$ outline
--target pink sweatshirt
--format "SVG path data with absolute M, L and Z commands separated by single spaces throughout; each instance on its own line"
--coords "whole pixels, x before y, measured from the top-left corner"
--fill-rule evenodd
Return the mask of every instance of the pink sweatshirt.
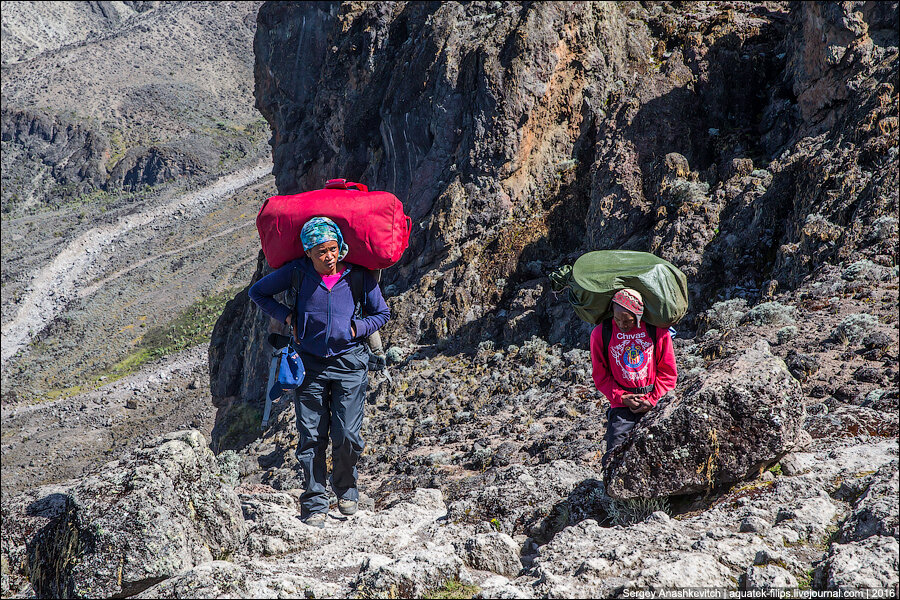
M 672 340 L 668 330 L 664 328 L 657 328 L 657 342 L 655 347 L 644 323 L 627 334 L 622 333 L 613 320 L 611 340 L 609 344 L 607 361 L 601 360 L 602 333 L 602 323 L 593 329 L 590 340 L 590 350 L 592 361 L 592 374 L 597 390 L 604 394 L 608 400 L 611 408 L 624 407 L 622 396 L 628 393 L 624 388 L 637 388 L 654 385 L 654 390 L 645 396 L 654 406 L 663 395 L 675 387 L 677 380 L 677 371 Z M 611 372 L 606 368 L 608 363 L 611 367 Z
M 342 269 L 334 275 L 321 275 L 324 284 L 328 290 L 331 290 L 334 286 L 340 279 L 343 273 L 347 269 Z

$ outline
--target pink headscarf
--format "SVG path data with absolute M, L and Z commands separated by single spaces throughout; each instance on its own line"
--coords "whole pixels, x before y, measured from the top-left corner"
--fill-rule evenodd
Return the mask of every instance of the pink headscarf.
M 614 295 L 612 301 L 634 314 L 637 320 L 639 326 L 644 310 L 644 303 L 641 294 L 636 290 L 629 288 L 623 288 Z

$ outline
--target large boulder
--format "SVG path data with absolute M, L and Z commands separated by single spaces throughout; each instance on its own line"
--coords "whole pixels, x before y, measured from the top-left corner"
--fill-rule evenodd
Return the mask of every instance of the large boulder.
M 63 494 L 64 509 L 33 537 L 27 562 L 29 577 L 38 596 L 64 598 L 127 597 L 202 563 L 229 557 L 242 547 L 246 530 L 239 499 L 232 488 L 219 477 L 217 461 L 201 433 L 194 429 L 164 435 L 120 460 L 108 463 L 96 474 L 83 479 Z
M 607 484 L 607 492 L 612 498 L 631 499 L 697 493 L 754 476 L 802 443 L 802 425 L 805 414 L 802 390 L 781 359 L 772 354 L 767 343 L 762 341 L 738 357 L 722 361 L 704 378 L 700 378 L 679 397 L 666 398 L 640 421 L 626 441 L 612 451 L 604 474 Z

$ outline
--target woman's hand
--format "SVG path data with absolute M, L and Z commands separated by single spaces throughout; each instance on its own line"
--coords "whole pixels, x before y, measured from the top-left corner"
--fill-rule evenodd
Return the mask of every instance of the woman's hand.
M 355 338 L 357 337 L 357 333 L 354 325 L 351 321 L 351 339 Z
M 292 314 L 289 313 L 286 318 L 285 320 L 285 324 L 289 327 L 291 327 L 292 323 Z

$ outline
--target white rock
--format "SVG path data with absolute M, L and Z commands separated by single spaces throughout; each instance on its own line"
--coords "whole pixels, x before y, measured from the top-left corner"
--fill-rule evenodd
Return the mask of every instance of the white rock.
M 828 557 L 816 572 L 816 579 L 825 590 L 885 589 L 895 588 L 898 584 L 898 568 L 900 568 L 900 547 L 896 538 L 883 536 L 874 536 L 862 541 L 848 544 L 833 544 Z
M 467 540 L 463 545 L 461 555 L 466 565 L 472 568 L 484 571 L 488 571 L 509 577 L 516 577 L 522 568 L 521 561 L 519 557 L 519 548 L 513 539 L 504 533 L 495 532 L 484 534 L 479 534 Z
M 780 566 L 774 565 L 766 565 L 764 566 L 752 566 L 747 569 L 744 582 L 744 589 L 749 590 L 768 590 L 782 588 L 798 588 L 798 582 L 792 574 Z

